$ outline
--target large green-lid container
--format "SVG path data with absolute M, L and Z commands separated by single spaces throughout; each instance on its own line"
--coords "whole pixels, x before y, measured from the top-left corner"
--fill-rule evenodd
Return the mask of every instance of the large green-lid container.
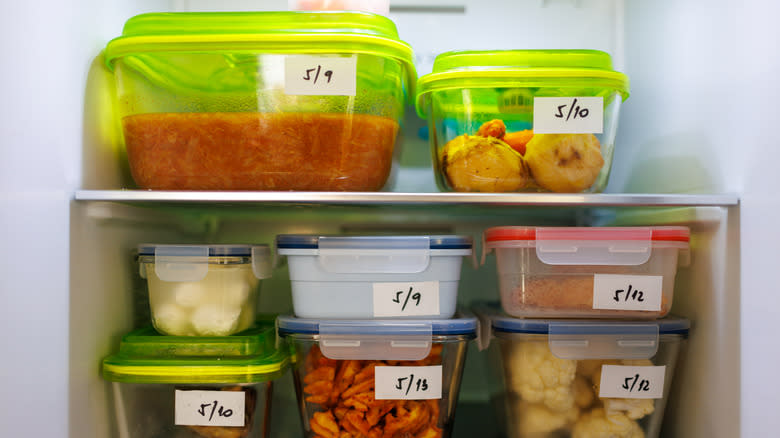
M 278 379 L 285 371 L 289 362 L 288 353 L 275 348 L 275 330 L 272 324 L 263 323 L 232 336 L 218 337 L 167 336 L 159 334 L 150 327 L 135 330 L 123 337 L 117 354 L 107 357 L 103 362 L 103 375 L 106 380 L 126 383 L 195 384 L 226 383 L 257 383 Z
M 138 188 L 165 190 L 294 190 L 317 191 L 376 191 L 384 188 L 398 159 L 396 144 L 406 105 L 413 102 L 417 77 L 411 46 L 400 40 L 394 22 L 383 16 L 360 12 L 295 12 L 207 12 L 155 13 L 139 15 L 128 20 L 121 35 L 106 44 L 105 61 L 116 82 L 115 112 L 120 120 L 131 174 Z

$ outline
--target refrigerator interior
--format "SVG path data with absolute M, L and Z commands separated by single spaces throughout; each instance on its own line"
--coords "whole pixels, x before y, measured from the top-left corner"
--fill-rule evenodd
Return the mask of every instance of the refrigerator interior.
M 692 264 L 678 275 L 673 313 L 692 319 L 693 327 L 685 358 L 675 375 L 675 389 L 666 410 L 664 436 L 764 436 L 780 425 L 772 408 L 780 403 L 772 364 L 780 357 L 780 349 L 765 340 L 780 298 L 772 294 L 770 242 L 780 240 L 772 218 L 780 209 L 772 184 L 777 178 L 771 157 L 779 94 L 775 79 L 780 73 L 777 51 L 780 32 L 770 21 L 780 10 L 773 2 L 572 0 L 427 2 L 393 1 L 390 11 L 402 38 L 415 48 L 420 75 L 429 71 L 434 54 L 450 49 L 553 48 L 595 48 L 612 53 L 617 69 L 629 74 L 632 95 L 623 107 L 609 193 L 737 193 L 740 205 L 671 208 L 645 207 L 449 205 L 443 208 L 396 205 L 310 205 L 186 203 L 128 204 L 72 200 L 75 189 L 115 190 L 129 185 L 111 121 L 111 104 L 103 92 L 107 78 L 96 56 L 129 16 L 146 11 L 264 9 L 286 8 L 286 2 L 155 0 L 117 3 L 83 0 L 66 4 L 49 1 L 3 5 L 2 47 L 15 68 L 4 68 L 3 146 L 0 177 L 0 235 L 8 250 L 0 258 L 0 291 L 6 304 L 0 310 L 1 350 L 7 353 L 0 369 L 0 430 L 4 436 L 34 430 L 39 436 L 112 437 L 113 414 L 110 387 L 100 376 L 100 360 L 116 349 L 120 335 L 144 323 L 147 311 L 132 251 L 141 242 L 271 242 L 277 233 L 414 232 L 470 234 L 478 241 L 481 230 L 493 225 L 685 224 L 692 228 Z M 425 124 L 407 109 L 401 169 L 395 177 L 395 191 L 435 192 L 428 143 L 418 135 Z M 491 430 L 478 350 L 471 346 L 455 426 L 456 438 Z M 464 268 L 459 300 L 464 306 L 476 299 L 498 299 L 493 264 Z M 289 372 L 276 389 L 274 437 L 301 436 Z M 269 312 L 286 312 L 291 306 L 284 265 L 262 284 L 261 306 Z

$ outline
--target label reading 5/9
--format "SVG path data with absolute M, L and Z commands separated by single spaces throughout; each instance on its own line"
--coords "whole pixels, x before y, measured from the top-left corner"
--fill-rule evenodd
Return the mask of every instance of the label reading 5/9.
M 375 400 L 418 400 L 441 399 L 442 387 L 442 365 L 433 366 L 375 366 Z
M 243 427 L 245 423 L 245 391 L 239 391 L 179 390 L 175 390 L 175 424 L 193 426 L 222 426 Z
M 663 398 L 663 393 L 665 373 L 665 366 L 638 366 L 602 365 L 599 398 L 619 398 L 652 399 Z
M 285 57 L 285 95 L 329 95 L 356 96 L 356 73 L 357 59 L 354 55 L 350 57 L 328 56 L 298 55 Z
M 422 316 L 432 316 L 440 314 L 439 291 L 439 281 L 429 281 L 427 282 L 393 282 L 373 283 L 373 313 L 375 317 Z
M 603 132 L 603 97 L 534 97 L 533 126 L 534 133 L 543 134 L 599 134 Z
M 662 290 L 663 276 L 626 275 L 594 274 L 594 286 L 593 309 L 645 311 L 660 311 L 662 306 Z

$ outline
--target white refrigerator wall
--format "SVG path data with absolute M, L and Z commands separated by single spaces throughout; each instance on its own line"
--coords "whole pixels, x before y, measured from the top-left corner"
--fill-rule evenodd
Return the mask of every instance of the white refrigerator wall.
M 414 45 L 423 74 L 435 53 L 455 49 L 586 47 L 607 50 L 632 80 L 632 95 L 623 108 L 610 191 L 669 192 L 737 192 L 742 201 L 707 247 L 741 253 L 721 254 L 707 268 L 695 271 L 706 278 L 687 279 L 694 295 L 718 299 L 700 318 L 723 333 L 732 310 L 722 305 L 739 301 L 740 383 L 729 382 L 720 397 L 740 400 L 739 412 L 715 410 L 699 417 L 740 427 L 742 437 L 770 436 L 780 428 L 780 417 L 773 412 L 780 403 L 780 386 L 774 377 L 780 351 L 772 335 L 780 299 L 773 289 L 776 260 L 773 243 L 780 242 L 775 218 L 779 212 L 775 127 L 779 121 L 780 31 L 775 23 L 780 7 L 774 1 L 678 0 L 654 1 L 510 0 L 498 1 L 424 2 L 436 6 L 464 6 L 465 13 L 416 13 L 417 1 L 392 2 L 401 37 Z M 100 358 L 113 348 L 119 334 L 133 324 L 126 292 L 111 296 L 111 288 L 126 291 L 133 271 L 124 256 L 131 241 L 159 238 L 186 240 L 199 230 L 170 229 L 168 218 L 134 219 L 135 212 L 71 203 L 72 192 L 91 178 L 99 182 L 120 180 L 112 163 L 82 152 L 90 126 L 84 126 L 85 85 L 90 64 L 108 40 L 118 34 L 124 21 L 135 13 L 165 10 L 283 8 L 286 2 L 148 1 L 118 2 L 41 0 L 36 2 L 4 2 L 0 10 L 0 45 L 5 61 L 0 76 L 4 101 L 0 111 L 0 240 L 5 248 L 0 258 L 0 352 L 0 436 L 22 436 L 33 430 L 36 436 L 105 437 L 107 395 L 98 373 Z M 696 287 L 711 287 L 736 269 L 741 284 L 733 290 L 701 290 Z M 729 433 L 705 435 L 706 428 L 675 416 L 681 430 L 697 430 L 700 436 L 734 436 Z M 713 403 L 701 407 L 733 405 Z

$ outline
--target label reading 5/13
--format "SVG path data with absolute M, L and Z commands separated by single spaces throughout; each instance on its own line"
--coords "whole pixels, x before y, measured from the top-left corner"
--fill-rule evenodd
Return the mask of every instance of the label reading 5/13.
M 647 311 L 660 311 L 662 304 L 662 290 L 663 276 L 624 275 L 594 274 L 594 286 L 593 309 Z
M 373 283 L 373 312 L 375 317 L 422 316 L 431 316 L 440 314 L 439 291 L 439 281 L 429 281 L 427 282 L 399 282 Z
M 329 95 L 356 96 L 356 75 L 357 57 L 296 55 L 298 56 L 286 56 L 285 61 L 285 95 Z
M 543 134 L 599 134 L 603 132 L 603 97 L 534 97 L 533 126 L 534 133 Z
M 636 366 L 602 365 L 599 395 L 600 398 L 624 398 L 647 399 L 657 399 L 663 397 L 663 392 L 665 373 L 665 366 Z
M 245 391 L 239 391 L 179 390 L 175 390 L 175 424 L 193 426 L 222 426 L 243 427 L 245 423 Z
M 434 366 L 375 366 L 375 399 L 380 400 L 418 400 L 441 399 L 442 387 L 442 365 Z

